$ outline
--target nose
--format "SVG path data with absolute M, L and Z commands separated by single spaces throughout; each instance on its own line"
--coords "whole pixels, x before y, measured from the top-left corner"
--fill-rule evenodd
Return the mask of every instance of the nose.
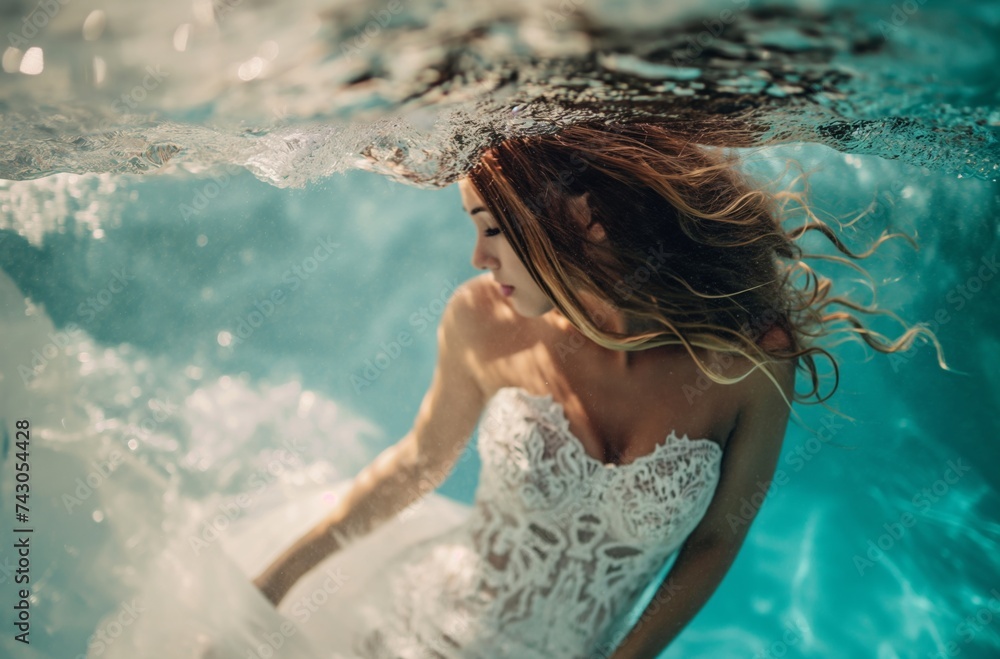
M 499 261 L 496 257 L 486 246 L 482 237 L 478 237 L 474 246 L 471 259 L 472 266 L 477 269 L 484 269 L 495 270 L 499 268 Z

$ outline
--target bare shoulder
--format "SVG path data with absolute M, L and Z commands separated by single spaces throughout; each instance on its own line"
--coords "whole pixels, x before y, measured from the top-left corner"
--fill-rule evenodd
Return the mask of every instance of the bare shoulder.
M 792 347 L 792 339 L 788 332 L 778 325 L 774 325 L 760 338 L 759 345 L 769 350 L 783 350 Z
M 483 273 L 464 282 L 456 289 L 453 297 L 456 298 L 456 302 L 469 311 L 475 311 L 481 314 L 496 312 L 497 301 L 501 298 L 487 273 Z
M 518 319 L 517 315 L 503 299 L 487 272 L 467 280 L 458 286 L 449 301 L 441 325 L 450 325 L 447 331 L 475 352 L 497 346 L 511 335 L 511 330 Z
M 784 394 L 790 402 L 793 395 L 796 369 L 798 362 L 798 358 L 780 360 L 772 365 L 775 377 L 781 387 Z M 795 347 L 793 339 L 786 330 L 778 326 L 774 326 L 761 338 L 760 345 L 768 350 L 791 350 Z
M 778 415 L 787 418 L 789 414 L 787 399 L 790 403 L 794 394 L 795 377 L 798 360 L 796 358 L 773 361 L 767 364 L 767 372 L 761 367 L 755 368 L 739 383 L 735 385 L 740 400 L 739 415 L 744 419 L 752 415 Z M 793 345 L 792 339 L 786 330 L 776 325 L 766 332 L 758 342 L 761 347 L 769 351 L 790 349 Z M 731 375 L 739 375 L 748 371 L 754 366 L 748 358 L 738 357 L 739 366 Z
M 770 376 L 760 366 L 749 372 L 741 366 L 739 370 L 747 375 L 734 386 L 740 399 L 736 424 L 725 445 L 720 479 L 711 503 L 702 520 L 686 541 L 694 546 L 717 546 L 721 543 L 734 555 L 738 551 L 757 512 L 752 506 L 749 518 L 746 514 L 746 502 L 759 495 L 761 484 L 770 484 L 776 471 L 791 411 L 786 399 L 791 402 L 794 391 L 796 359 L 787 359 L 766 363 Z M 765 342 L 787 340 L 788 336 L 780 329 L 773 337 L 769 331 L 759 342 L 766 348 Z M 739 358 L 742 364 L 753 366 L 748 358 Z M 733 525 L 734 518 L 742 523 Z

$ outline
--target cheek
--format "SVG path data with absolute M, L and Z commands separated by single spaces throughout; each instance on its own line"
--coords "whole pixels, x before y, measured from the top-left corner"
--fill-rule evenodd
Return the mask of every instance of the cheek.
M 510 268 L 519 272 L 526 276 L 530 279 L 527 269 L 514 250 L 505 239 L 503 250 L 503 257 L 505 260 L 505 264 L 509 264 Z

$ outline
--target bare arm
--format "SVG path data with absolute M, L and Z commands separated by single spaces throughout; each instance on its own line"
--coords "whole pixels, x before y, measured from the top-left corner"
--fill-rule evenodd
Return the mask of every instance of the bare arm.
M 253 583 L 276 605 L 297 581 L 330 554 L 357 538 L 369 533 L 430 491 L 438 487 L 446 478 L 469 440 L 485 403 L 483 392 L 470 366 L 473 336 L 476 331 L 474 293 L 467 282 L 458 288 L 446 306 L 438 332 L 438 363 L 430 386 L 422 402 L 412 429 L 397 443 L 385 449 L 355 477 L 350 488 L 325 519 L 299 539 L 263 572 Z
M 731 566 L 757 513 L 757 507 L 747 505 L 759 491 L 758 483 L 769 485 L 774 475 L 790 413 L 787 406 L 766 376 L 756 371 L 739 384 L 749 391 L 768 391 L 767 395 L 743 407 L 734 432 L 727 445 L 716 493 L 702 520 L 685 542 L 668 574 L 640 618 L 611 656 L 615 659 L 655 659 L 696 615 L 716 590 Z M 776 377 L 790 401 L 794 385 L 794 365 L 783 362 L 776 370 Z

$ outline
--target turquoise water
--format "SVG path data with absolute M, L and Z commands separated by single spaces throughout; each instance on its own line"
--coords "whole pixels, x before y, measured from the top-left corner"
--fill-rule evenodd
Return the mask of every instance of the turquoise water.
M 336 74 L 298 53 L 302 67 L 273 74 L 270 83 L 243 89 L 220 84 L 223 73 L 169 68 L 177 85 L 150 102 L 159 119 L 142 121 L 129 114 L 99 141 L 84 117 L 63 109 L 58 94 L 39 109 L 42 83 L 82 97 L 82 84 L 4 73 L 6 154 L 0 176 L 0 413 L 8 436 L 1 475 L 0 601 L 9 621 L 16 601 L 14 419 L 31 421 L 31 646 L 14 641 L 15 628 L 6 621 L 0 642 L 5 657 L 76 657 L 87 652 L 88 642 L 102 630 L 107 647 L 128 627 L 135 595 L 167 550 L 190 527 L 201 528 L 243 492 L 250 502 L 231 516 L 244 519 L 284 499 L 324 495 L 324 487 L 359 470 L 409 429 L 434 368 L 437 319 L 450 290 L 476 273 L 469 263 L 475 230 L 462 211 L 457 188 L 423 184 L 462 160 L 442 146 L 447 129 L 428 136 L 352 114 L 379 104 L 339 96 L 322 109 L 303 71 L 333 84 Z M 918 131 L 913 125 L 883 135 L 870 127 L 834 144 L 787 143 L 747 153 L 747 171 L 763 181 L 779 178 L 789 157 L 810 171 L 811 202 L 826 213 L 847 218 L 875 201 L 871 221 L 841 231 L 850 247 L 863 250 L 886 227 L 915 235 L 921 248 L 891 240 L 864 263 L 878 285 L 878 303 L 911 322 L 928 322 L 939 336 L 952 371 L 941 370 L 931 344 L 899 356 L 876 355 L 853 344 L 835 346 L 841 366 L 841 386 L 832 404 L 855 419 L 851 423 L 817 406 L 798 407 L 810 427 L 827 427 L 826 443 L 791 424 L 774 481 L 744 546 L 717 593 L 662 657 L 994 657 L 1000 655 L 1000 193 L 993 177 L 998 86 L 985 49 L 997 25 L 985 7 L 926 3 L 891 38 L 926 52 L 907 69 L 891 56 L 851 62 L 872 65 L 867 77 L 845 87 L 856 99 L 835 109 L 852 122 L 909 116 L 940 131 Z M 252 43 L 270 27 L 283 48 L 310 10 L 279 21 L 270 5 L 226 16 L 243 22 L 244 33 L 226 32 L 214 42 L 225 57 Z M 134 61 L 121 53 L 155 28 L 153 20 L 107 5 L 114 35 L 96 39 L 112 72 Z M 479 465 L 473 444 L 439 493 L 471 503 Z M 776 126 L 819 125 L 831 118 L 799 106 L 775 106 Z M 872 301 L 855 272 L 815 263 L 860 300 Z M 946 51 L 954 74 L 916 91 L 910 86 Z M 274 97 L 290 105 L 291 122 L 266 124 L 264 107 Z M 827 59 L 797 62 L 799 77 L 836 69 Z M 83 23 L 94 9 L 67 4 L 61 20 Z M 444 125 L 456 131 L 484 130 L 473 118 L 450 117 Z M 965 155 L 937 157 L 952 128 Z M 170 165 L 150 164 L 169 142 L 180 150 Z M 827 39 L 848 32 L 846 17 L 822 30 Z M 770 35 L 800 19 L 773 17 Z M 892 336 L 898 325 L 876 320 L 874 327 Z M 82 107 L 100 115 L 108 106 L 95 101 Z M 306 150 L 286 148 L 293 132 Z M 90 641 L 91 658 L 106 650 Z

